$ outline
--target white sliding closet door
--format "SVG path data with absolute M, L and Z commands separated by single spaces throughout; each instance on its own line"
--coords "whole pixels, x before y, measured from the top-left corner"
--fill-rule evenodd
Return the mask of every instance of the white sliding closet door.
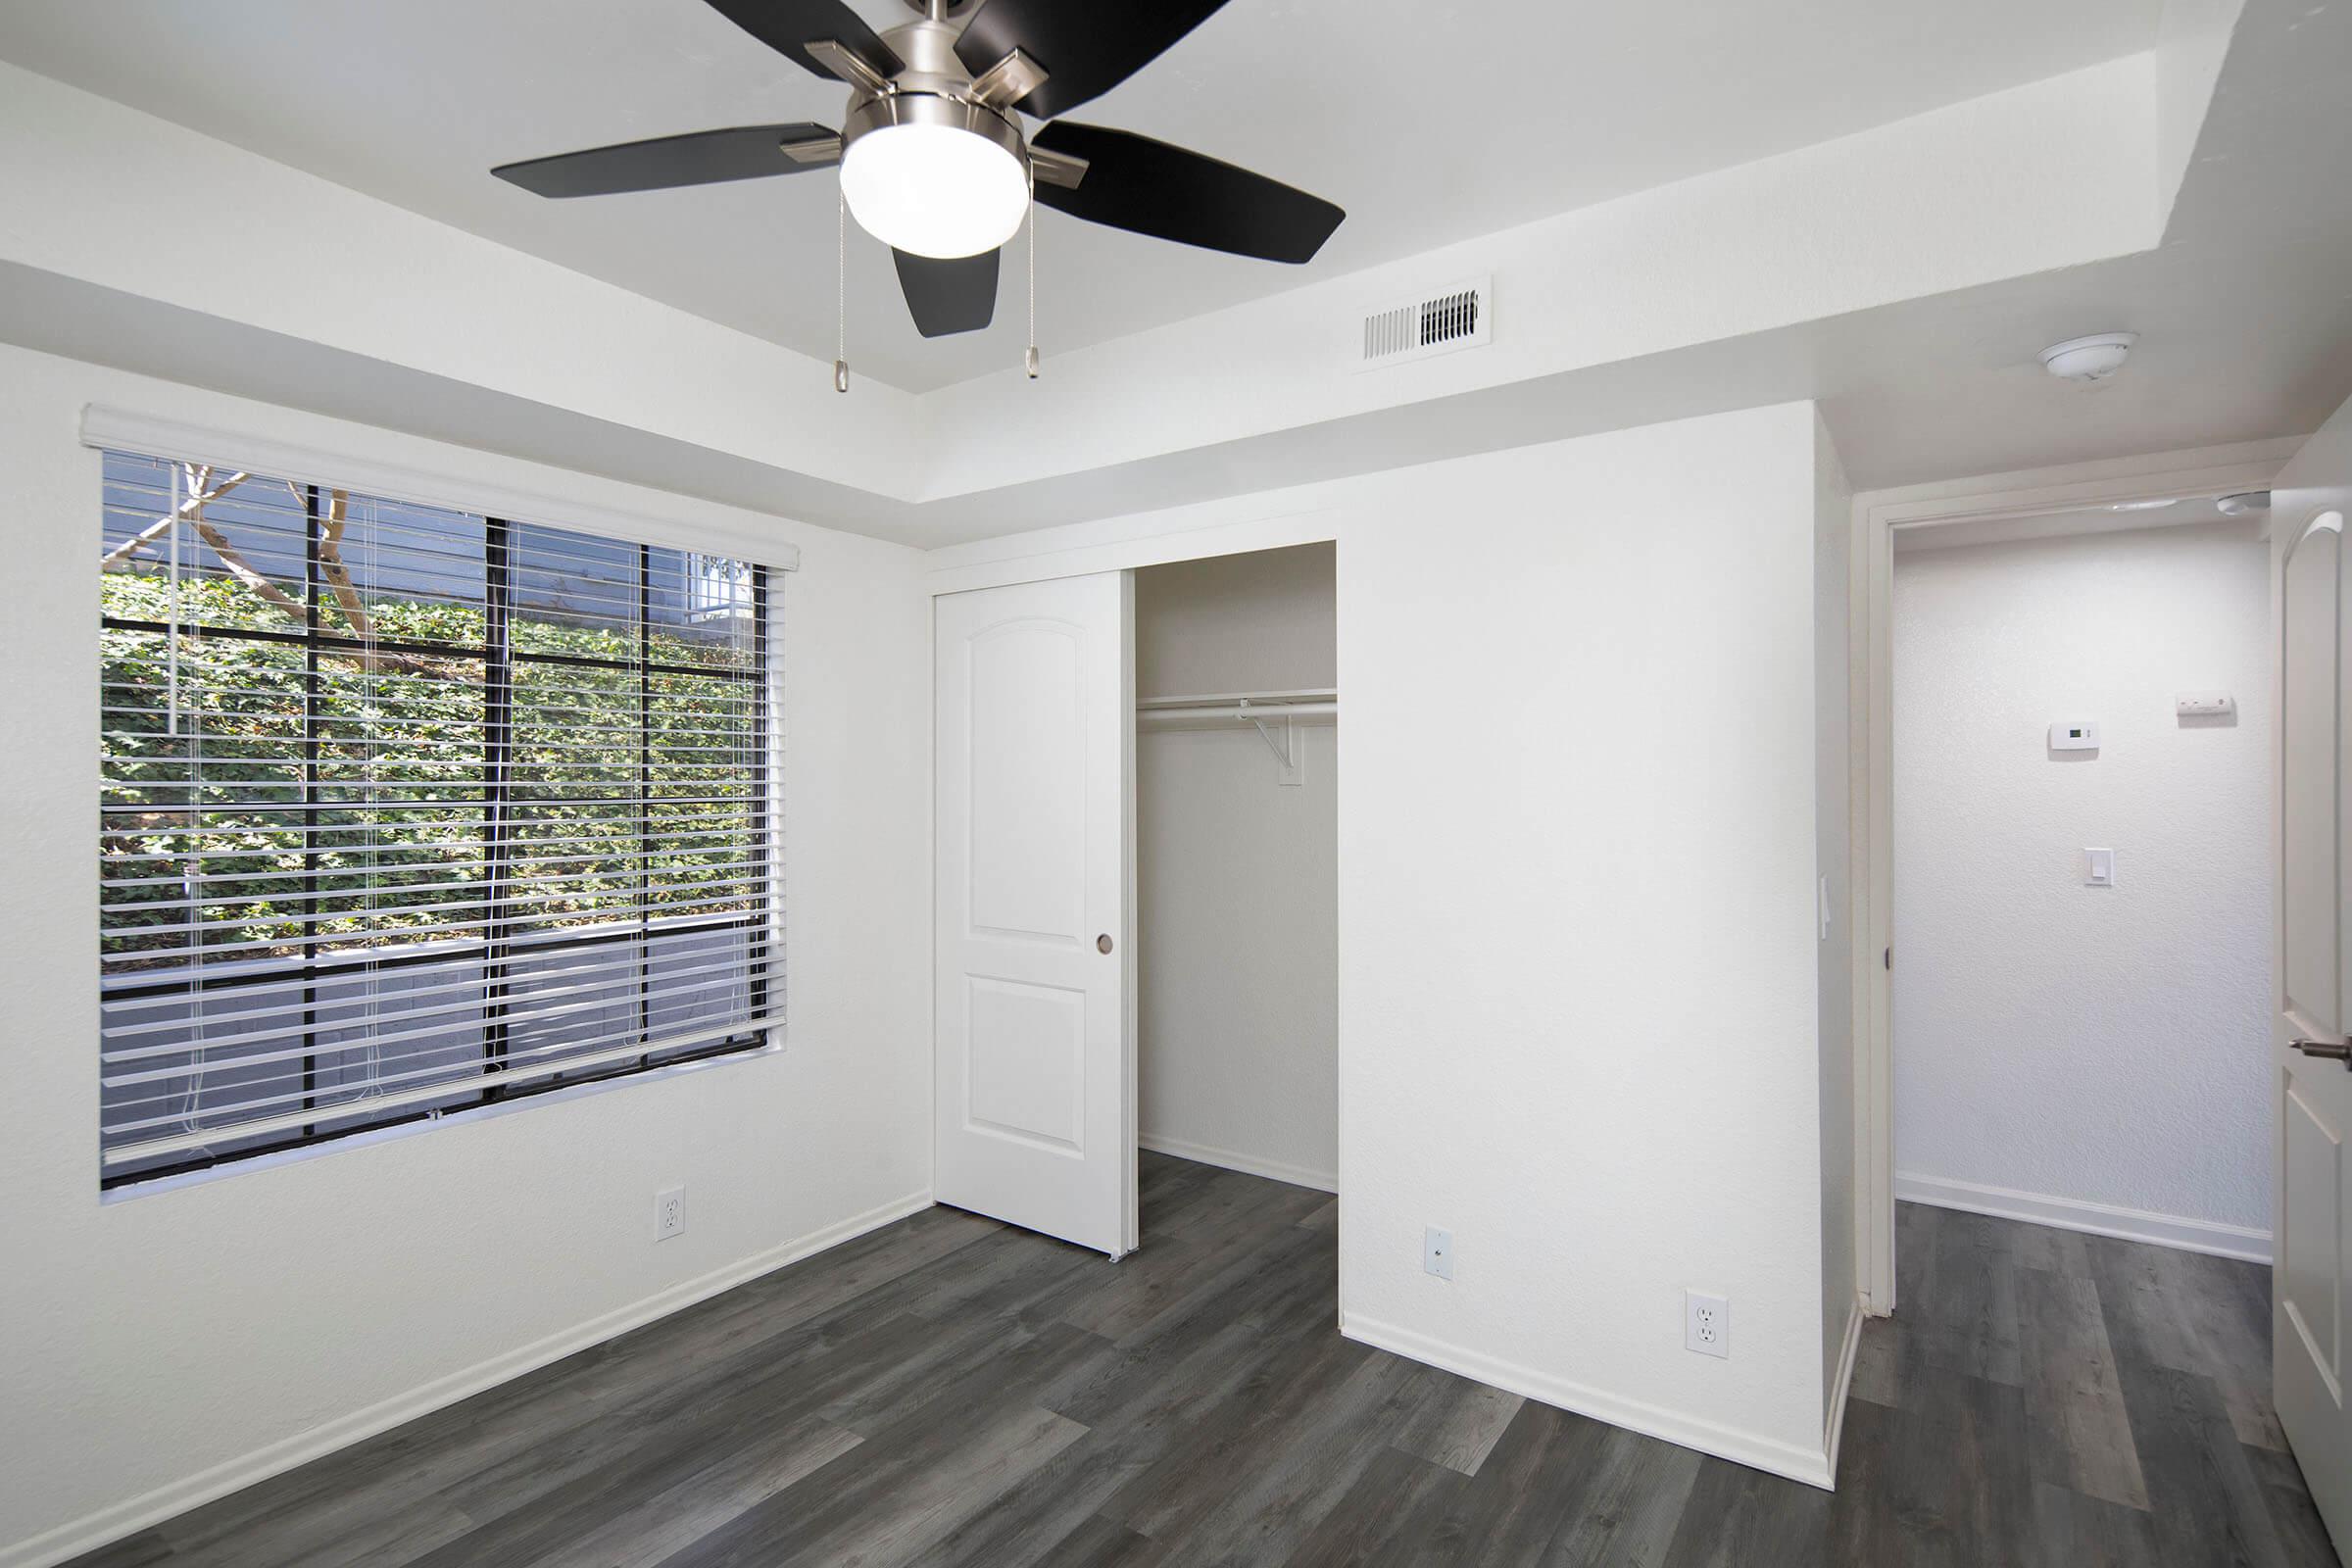
M 935 1192 L 939 1200 L 1120 1256 L 1135 1246 L 1135 1134 L 1130 920 L 1133 718 L 1132 592 L 1126 573 L 1110 572 L 942 596 L 935 600 L 936 814 Z

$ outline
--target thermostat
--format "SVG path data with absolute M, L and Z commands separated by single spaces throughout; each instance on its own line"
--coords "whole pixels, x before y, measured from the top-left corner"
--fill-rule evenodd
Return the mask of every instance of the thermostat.
M 2073 720 L 2062 720 L 2051 724 L 2049 731 L 2049 748 L 2054 751 L 2096 751 L 2099 747 L 2099 731 L 2096 721 Z

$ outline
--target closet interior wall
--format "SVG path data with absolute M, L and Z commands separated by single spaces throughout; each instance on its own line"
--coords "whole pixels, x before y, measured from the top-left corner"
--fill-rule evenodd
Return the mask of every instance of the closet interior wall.
M 1137 743 L 1140 1139 L 1144 1147 L 1323 1189 L 1337 1190 L 1337 723 L 1325 713 L 1296 725 L 1268 724 L 1274 742 L 1298 747 L 1298 782 L 1285 785 L 1276 750 L 1249 722 L 1199 728 L 1141 723 Z M 1158 565 L 1136 572 L 1135 616 L 1139 704 L 1255 693 L 1331 692 L 1336 686 L 1335 547 L 1328 543 Z

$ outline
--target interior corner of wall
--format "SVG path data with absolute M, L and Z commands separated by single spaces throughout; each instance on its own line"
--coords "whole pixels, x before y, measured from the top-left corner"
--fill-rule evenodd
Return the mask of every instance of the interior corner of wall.
M 2164 0 L 2154 56 L 2157 221 L 2160 229 L 2168 226 L 2216 92 L 2229 48 L 2244 7 L 2244 0 Z

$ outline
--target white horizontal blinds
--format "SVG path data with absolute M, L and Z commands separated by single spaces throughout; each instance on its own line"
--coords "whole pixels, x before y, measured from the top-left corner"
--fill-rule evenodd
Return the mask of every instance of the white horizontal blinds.
M 757 1041 L 775 995 L 765 572 L 744 563 L 180 463 L 106 454 L 101 823 L 102 1149 L 109 1179 L 179 1167 Z

